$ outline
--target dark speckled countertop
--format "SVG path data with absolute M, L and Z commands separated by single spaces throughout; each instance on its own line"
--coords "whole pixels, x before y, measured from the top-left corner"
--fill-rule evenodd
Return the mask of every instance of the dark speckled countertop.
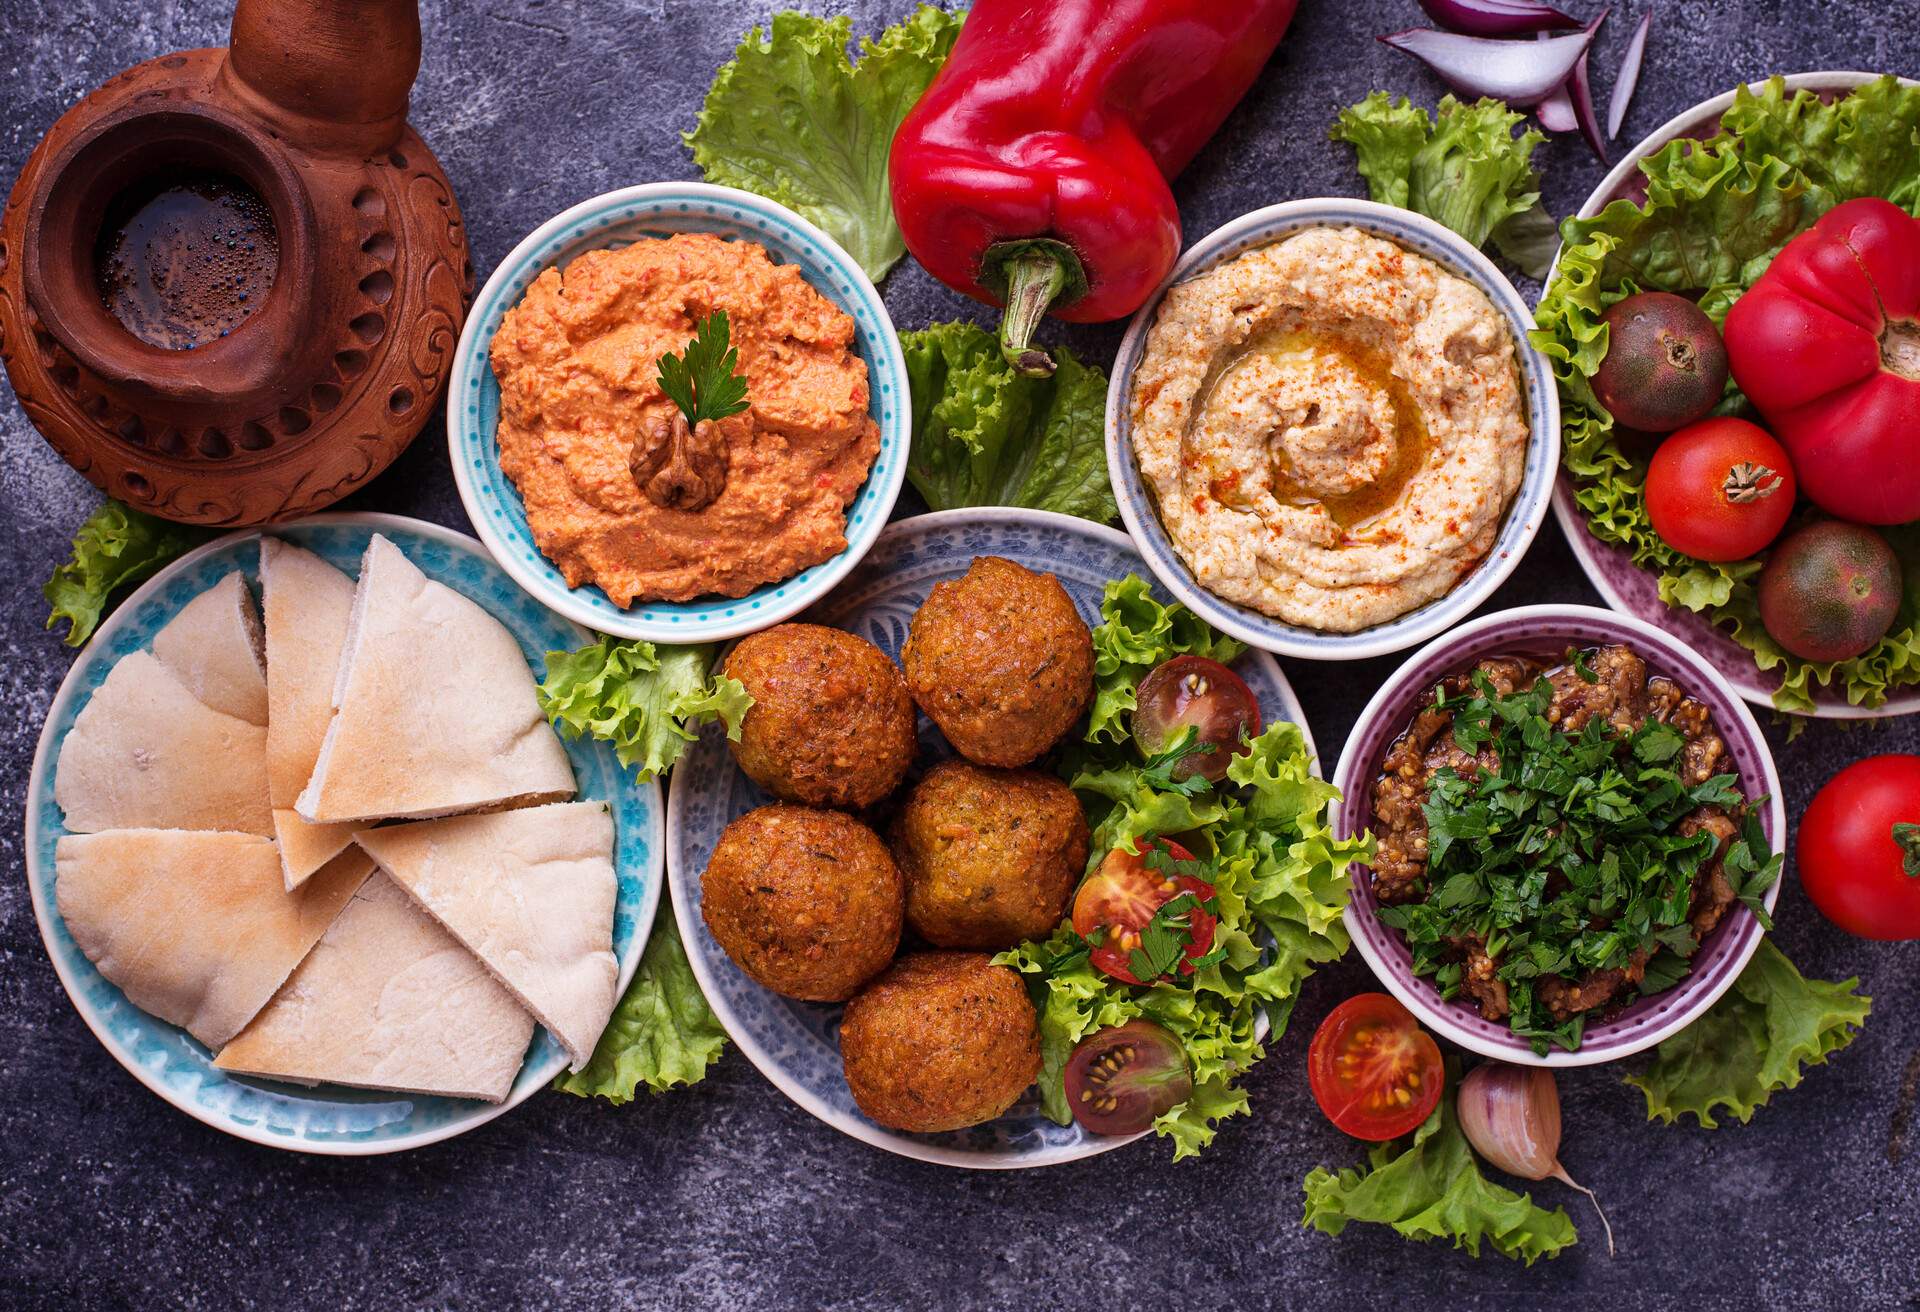
M 1753 1119 L 1712 1132 L 1646 1124 L 1641 1097 L 1608 1068 L 1564 1077 L 1567 1167 L 1610 1205 L 1619 1258 L 1592 1242 L 1535 1269 L 1421 1245 L 1364 1225 L 1335 1240 L 1300 1228 L 1302 1175 L 1362 1157 L 1314 1108 L 1302 1073 L 1306 1040 L 1329 1007 L 1371 982 L 1357 958 L 1312 979 L 1286 1036 L 1248 1080 L 1254 1115 L 1230 1122 L 1202 1159 L 1170 1167 L 1166 1144 L 1150 1142 L 1075 1165 L 1022 1174 L 962 1173 L 899 1159 L 841 1136 L 790 1103 L 732 1051 L 703 1085 L 616 1109 L 550 1093 L 464 1137 L 401 1156 L 362 1160 L 304 1158 L 229 1139 L 173 1110 L 138 1085 L 94 1040 L 63 994 L 39 940 L 22 870 L 21 809 L 31 750 L 70 653 L 46 632 L 39 588 L 97 495 L 39 440 L 8 396 L 0 411 L 0 1239 L 0 1304 L 9 1307 L 457 1306 L 902 1308 L 1099 1306 L 1256 1307 L 1920 1307 L 1920 1144 L 1894 1164 L 1888 1146 L 1902 1072 L 1920 1048 L 1920 945 L 1867 945 L 1820 921 L 1790 875 L 1778 912 L 1778 942 L 1810 976 L 1862 975 L 1876 1005 L 1861 1039 Z M 695 176 L 677 135 L 740 34 L 780 0 L 428 0 L 413 121 L 443 161 L 463 204 L 480 276 L 535 225 L 572 202 L 626 183 Z M 1438 86 L 1372 36 L 1421 22 L 1414 0 L 1304 0 L 1296 26 L 1252 94 L 1177 188 L 1190 238 L 1266 202 L 1362 191 L 1348 153 L 1324 140 L 1335 110 L 1380 87 L 1433 101 Z M 1772 72 L 1851 67 L 1920 75 L 1920 25 L 1911 0 L 1661 0 L 1647 74 L 1624 135 L 1634 139 L 1703 96 Z M 42 131 L 116 69 L 174 49 L 225 43 L 226 3 L 0 0 L 0 177 L 8 184 Z M 1793 815 L 1841 764 L 1875 751 L 1920 749 L 1912 719 L 1867 727 L 1815 724 L 1795 740 L 1770 727 Z M 343 508 L 397 511 L 465 528 L 437 418 L 405 457 Z M 1340 666 L 1286 663 L 1329 760 L 1391 660 Z M 1493 606 L 1596 599 L 1551 522 Z M 904 263 L 885 297 L 902 328 L 980 311 Z M 1573 139 L 1542 151 L 1555 212 L 1576 207 L 1601 172 Z M 813 0 L 868 33 L 906 11 L 910 0 Z M 1598 1239 L 1582 1199 L 1550 1183 L 1539 1191 Z M 1613 23 L 1594 62 L 1606 84 L 1631 24 Z M 1107 360 L 1118 332 L 1081 330 L 1072 340 Z

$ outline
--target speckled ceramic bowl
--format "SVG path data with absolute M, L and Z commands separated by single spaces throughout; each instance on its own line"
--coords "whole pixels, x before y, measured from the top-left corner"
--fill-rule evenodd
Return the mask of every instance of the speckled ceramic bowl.
M 1134 317 L 1122 342 L 1111 377 L 1106 406 L 1106 449 L 1110 476 L 1123 519 L 1156 577 L 1175 595 L 1215 627 L 1259 648 L 1290 656 L 1327 660 L 1363 659 L 1399 651 L 1439 634 L 1468 616 L 1510 576 L 1543 524 L 1560 456 L 1560 402 L 1548 365 L 1527 340 L 1534 323 L 1526 302 L 1493 263 L 1454 232 L 1414 212 L 1351 198 L 1297 200 L 1261 209 L 1233 221 L 1197 242 L 1181 259 L 1167 281 Z M 1530 437 L 1522 482 L 1490 552 L 1448 595 L 1369 629 L 1347 635 L 1295 626 L 1220 598 L 1203 587 L 1174 549 L 1142 477 L 1133 451 L 1130 410 L 1133 379 L 1167 288 L 1306 228 L 1353 226 L 1430 259 L 1482 289 L 1506 320 L 1515 344 Z
M 235 569 L 258 591 L 258 532 L 242 531 L 208 544 L 168 565 L 119 606 L 82 650 L 53 700 L 34 756 L 26 805 L 26 866 L 33 907 L 48 954 L 77 1011 L 109 1052 L 139 1081 L 182 1112 L 218 1129 L 267 1146 L 321 1154 L 366 1155 L 418 1147 L 465 1132 L 506 1112 L 551 1083 L 567 1064 L 566 1052 L 544 1028 L 538 1028 L 506 1100 L 500 1104 L 324 1085 L 312 1088 L 229 1074 L 213 1067 L 211 1053 L 184 1031 L 135 1007 L 84 955 L 62 921 L 55 904 L 55 845 L 66 829 L 52 791 L 59 750 L 80 711 L 120 657 L 149 646 L 155 634 L 193 598 Z M 352 576 L 373 533 L 383 533 L 428 575 L 469 596 L 509 628 L 537 674 L 548 650 L 570 648 L 586 639 L 584 632 L 539 606 L 509 580 L 475 540 L 436 525 L 380 514 L 325 514 L 270 530 L 316 553 Z M 618 886 L 613 937 L 623 991 L 637 969 L 661 894 L 663 807 L 658 785 L 636 785 L 605 742 L 586 740 L 566 743 L 581 797 L 608 802 L 615 821 Z
M 1611 607 L 1653 624 L 1687 644 L 1720 673 L 1731 687 L 1751 704 L 1771 709 L 1778 678 L 1759 669 L 1751 651 L 1696 613 L 1662 601 L 1657 576 L 1635 565 L 1628 552 L 1591 535 L 1586 514 L 1577 504 L 1573 479 L 1563 471 L 1556 479 L 1551 503 L 1554 515 L 1588 579 Z M 1588 219 L 1616 200 L 1644 201 L 1645 189 L 1638 162 L 1679 138 L 1710 136 L 1736 97 L 1731 90 L 1675 116 L 1634 147 L 1594 190 L 1578 213 Z M 1854 706 L 1842 692 L 1815 685 L 1811 715 L 1822 718 L 1880 718 L 1920 711 L 1920 689 L 1899 690 L 1877 709 Z M 1786 77 L 1789 91 L 1843 92 L 1875 79 L 1879 74 L 1854 71 L 1819 71 Z M 1557 271 L 1558 255 L 1544 285 L 1550 286 Z
M 1440 680 L 1486 657 L 1511 654 L 1556 655 L 1571 648 L 1623 642 L 1646 660 L 1651 674 L 1665 675 L 1710 708 L 1742 790 L 1751 798 L 1768 797 L 1758 815 L 1774 851 L 1783 850 L 1787 829 L 1780 780 L 1769 748 L 1749 709 L 1712 666 L 1685 644 L 1641 620 L 1598 608 L 1550 605 L 1510 609 L 1479 618 L 1423 648 L 1394 674 L 1365 707 L 1342 755 L 1334 781 L 1344 797 L 1336 812 L 1335 832 L 1346 837 L 1372 826 L 1372 788 L 1389 745 L 1405 730 Z M 1729 988 L 1757 948 L 1764 930 L 1745 907 L 1733 907 L 1695 953 L 1692 971 L 1672 989 L 1636 1001 L 1612 1021 L 1587 1027 L 1579 1049 L 1538 1056 L 1503 1024 L 1484 1020 L 1470 1002 L 1442 1000 L 1432 983 L 1413 974 L 1410 954 L 1400 934 L 1378 922 L 1369 872 L 1357 871 L 1346 921 L 1355 944 L 1380 981 L 1436 1034 L 1479 1054 L 1521 1064 L 1568 1068 L 1613 1061 L 1654 1045 L 1696 1019 Z M 1763 898 L 1770 912 L 1780 892 L 1777 880 Z
M 860 560 L 883 528 L 904 482 L 911 429 L 910 397 L 899 340 L 879 294 L 856 261 L 822 231 L 779 203 L 742 191 L 687 181 L 626 187 L 577 204 L 536 229 L 503 260 L 477 297 L 460 339 L 449 386 L 448 435 L 453 474 L 464 506 L 481 539 L 515 582 L 552 610 L 592 629 L 618 636 L 684 644 L 735 637 L 786 619 L 825 596 Z M 654 602 L 619 608 L 597 585 L 572 588 L 534 542 L 519 491 L 501 469 L 496 438 L 501 396 L 489 362 L 489 345 L 504 316 L 545 268 L 564 267 L 582 253 L 685 232 L 702 232 L 759 243 L 777 263 L 798 265 L 810 284 L 855 319 L 855 351 L 868 365 L 871 412 L 881 429 L 881 447 L 868 478 L 846 512 L 847 547 L 833 558 L 738 598 L 711 597 L 683 603 Z
M 667 811 L 668 882 L 693 972 L 726 1029 L 747 1057 L 782 1092 L 822 1121 L 867 1144 L 922 1161 L 976 1169 L 1017 1169 L 1065 1163 L 1113 1149 L 1140 1136 L 1093 1136 L 1076 1124 L 1059 1126 L 1042 1114 L 1037 1089 L 1030 1089 L 1005 1115 L 984 1125 L 944 1134 L 910 1135 L 878 1125 L 860 1113 L 844 1080 L 837 1035 L 843 1007 L 790 1000 L 763 988 L 738 969 L 708 931 L 701 912 L 701 875 L 722 832 L 734 818 L 774 800 L 751 783 L 734 763 L 721 728 L 710 725 L 676 768 Z M 1106 582 L 1144 567 L 1124 535 L 1080 519 L 1032 510 L 986 507 L 919 516 L 890 526 L 866 561 L 807 620 L 853 631 L 897 659 L 913 614 L 935 583 L 963 575 L 977 555 L 996 554 L 1058 578 L 1085 619 L 1095 624 Z M 1299 705 L 1276 660 L 1258 651 L 1245 653 L 1234 667 L 1254 692 L 1268 722 L 1283 719 L 1307 728 Z M 920 716 L 920 764 L 952 755 L 935 728 Z

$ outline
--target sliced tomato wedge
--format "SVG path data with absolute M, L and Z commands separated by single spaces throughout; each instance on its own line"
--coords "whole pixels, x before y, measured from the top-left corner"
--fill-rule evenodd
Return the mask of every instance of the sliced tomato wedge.
M 1190 975 L 1196 961 L 1211 952 L 1218 920 L 1209 908 L 1214 892 L 1213 885 L 1192 875 L 1154 869 L 1149 855 L 1157 851 L 1179 863 L 1195 861 L 1187 848 L 1167 839 L 1143 839 L 1139 853 L 1116 847 L 1077 891 L 1071 920 L 1076 934 L 1095 943 L 1090 952 L 1090 963 L 1110 977 L 1133 986 L 1149 982 L 1137 972 L 1143 963 L 1151 965 L 1144 936 L 1164 906 L 1185 894 L 1192 898 L 1164 927 L 1183 939 L 1178 969 Z M 1152 978 L 1165 978 L 1173 969 L 1170 962 L 1166 970 Z
M 1316 1101 L 1335 1127 L 1362 1140 L 1387 1141 L 1407 1134 L 1424 1122 L 1442 1097 L 1445 1076 L 1442 1058 L 1435 1040 L 1423 1030 L 1405 1006 L 1389 995 L 1375 992 L 1358 995 L 1337 1006 L 1316 1031 L 1309 1050 L 1309 1080 Z

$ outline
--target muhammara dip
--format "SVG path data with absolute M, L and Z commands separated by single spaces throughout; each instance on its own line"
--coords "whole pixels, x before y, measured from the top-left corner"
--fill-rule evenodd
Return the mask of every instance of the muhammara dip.
M 1301 626 L 1344 633 L 1371 627 L 1448 593 L 1489 551 L 1521 479 L 1528 441 L 1513 341 L 1504 320 L 1482 291 L 1427 259 L 1354 229 L 1318 228 L 1251 252 L 1167 292 L 1133 383 L 1131 418 L 1136 455 L 1172 542 L 1201 585 L 1223 598 Z
M 845 548 L 845 509 L 865 480 L 879 449 L 879 427 L 870 415 L 867 366 L 852 350 L 855 322 L 805 281 L 797 267 L 774 264 L 760 244 L 685 233 L 582 255 L 562 273 L 547 269 L 505 317 L 491 344 L 491 360 L 503 396 L 498 438 L 503 469 L 519 489 L 536 543 L 574 587 L 597 583 L 616 604 L 742 594 L 831 558 Z M 690 433 L 657 382 L 659 358 L 683 351 L 702 317 L 725 310 L 751 408 Z

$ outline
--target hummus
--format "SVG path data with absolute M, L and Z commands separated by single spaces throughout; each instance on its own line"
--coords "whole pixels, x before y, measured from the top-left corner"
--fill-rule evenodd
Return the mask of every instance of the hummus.
M 617 605 L 718 595 L 737 597 L 831 558 L 846 548 L 845 513 L 879 452 L 879 427 L 870 414 L 867 364 L 852 350 L 856 324 L 788 265 L 776 265 L 759 244 L 685 233 L 581 255 L 562 273 L 546 270 L 505 317 L 491 344 L 491 361 L 503 398 L 497 438 L 503 470 L 520 490 L 533 538 L 573 587 L 597 583 Z M 677 443 L 693 439 L 657 381 L 660 356 L 683 352 L 700 318 L 724 309 L 748 392 L 749 410 L 694 430 L 705 451 L 683 451 Z M 646 477 L 670 462 L 645 444 L 676 430 L 668 478 Z
M 1319 228 L 1248 253 L 1168 291 L 1132 384 L 1131 421 L 1136 456 L 1170 539 L 1201 585 L 1221 597 L 1303 627 L 1335 632 L 1361 631 L 1445 595 L 1487 555 L 1521 481 L 1528 442 L 1514 344 L 1506 322 L 1481 290 L 1423 257 L 1355 229 Z

